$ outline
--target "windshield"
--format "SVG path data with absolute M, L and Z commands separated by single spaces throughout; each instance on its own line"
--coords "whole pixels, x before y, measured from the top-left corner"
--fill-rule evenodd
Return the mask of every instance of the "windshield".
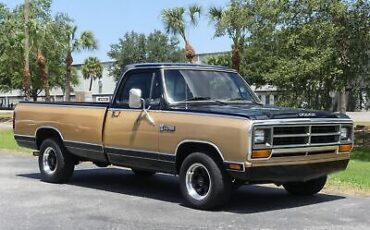
M 212 101 L 235 102 L 244 102 L 259 103 L 258 99 L 250 88 L 242 78 L 236 73 L 200 70 L 165 70 L 164 72 L 165 84 L 168 100 L 171 103 L 190 101 Z

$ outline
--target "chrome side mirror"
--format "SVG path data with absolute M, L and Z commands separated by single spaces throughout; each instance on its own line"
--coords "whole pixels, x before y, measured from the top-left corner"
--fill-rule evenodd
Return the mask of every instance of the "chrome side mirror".
M 129 107 L 132 108 L 139 109 L 137 108 L 142 108 L 142 101 L 141 97 L 142 95 L 142 91 L 140 89 L 136 89 L 134 88 L 129 91 Z

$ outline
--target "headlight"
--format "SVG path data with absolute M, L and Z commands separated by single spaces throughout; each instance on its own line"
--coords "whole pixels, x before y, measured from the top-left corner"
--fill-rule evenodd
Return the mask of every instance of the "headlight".
M 265 130 L 255 130 L 254 135 L 254 144 L 264 144 L 266 141 L 266 135 Z
M 341 127 L 341 131 L 340 129 L 341 135 L 340 133 L 341 140 L 346 140 L 350 139 L 350 128 L 348 127 Z

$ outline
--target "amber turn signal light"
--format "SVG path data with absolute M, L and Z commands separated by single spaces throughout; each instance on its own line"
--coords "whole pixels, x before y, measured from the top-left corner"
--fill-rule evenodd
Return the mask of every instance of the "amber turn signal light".
M 227 165 L 228 169 L 234 170 L 241 171 L 243 170 L 243 166 L 244 165 L 240 164 L 231 163 Z
M 339 152 L 350 152 L 351 151 L 353 146 L 351 145 L 353 144 L 346 144 L 344 145 L 340 145 L 339 148 Z
M 271 154 L 271 150 L 253 150 L 252 153 L 252 158 L 256 159 L 261 158 L 269 158 Z

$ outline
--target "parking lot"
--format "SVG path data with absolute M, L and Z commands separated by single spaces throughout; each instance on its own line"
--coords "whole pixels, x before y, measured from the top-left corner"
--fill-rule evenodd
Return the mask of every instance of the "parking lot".
M 288 195 L 283 189 L 261 186 L 245 186 L 236 191 L 228 205 L 221 209 L 213 211 L 200 211 L 183 206 L 177 178 L 172 176 L 164 175 L 156 175 L 152 177 L 142 178 L 133 175 L 130 170 L 114 168 L 98 168 L 88 163 L 78 166 L 72 179 L 69 184 L 62 185 L 50 184 L 40 181 L 36 159 L 29 156 L 0 152 L 0 229 L 257 229 L 358 229 L 369 229 L 370 223 L 368 216 L 370 208 L 370 197 L 352 197 L 330 194 L 320 194 L 314 197 L 296 197 Z

